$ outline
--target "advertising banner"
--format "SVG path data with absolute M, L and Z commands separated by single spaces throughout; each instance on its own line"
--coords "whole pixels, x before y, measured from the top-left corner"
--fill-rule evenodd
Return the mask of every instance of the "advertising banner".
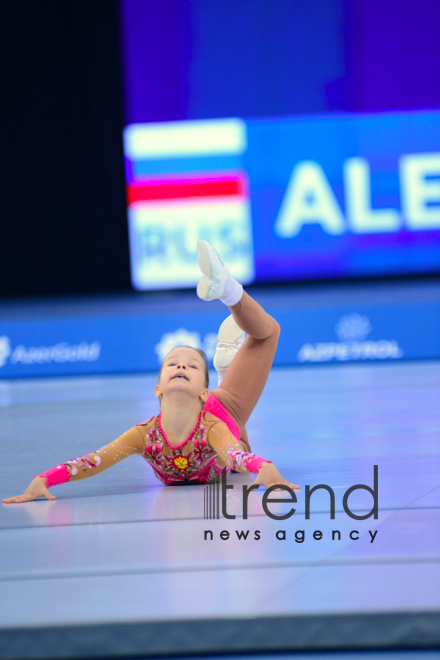
M 203 348 L 212 364 L 216 346 L 218 329 L 228 311 L 216 304 L 207 306 L 205 311 L 148 312 L 134 315 L 120 313 L 116 315 L 73 317 L 63 314 L 63 318 L 27 319 L 0 322 L 0 378 L 147 372 L 158 371 L 163 358 L 174 346 L 185 345 Z M 277 319 L 282 328 L 273 366 L 359 362 L 394 362 L 402 360 L 440 358 L 440 297 L 437 289 L 430 295 L 419 294 L 419 300 L 411 299 L 406 302 L 389 300 L 352 304 L 342 300 L 329 300 L 314 305 L 312 300 L 299 304 L 286 295 L 273 302 L 259 298 L 267 311 Z

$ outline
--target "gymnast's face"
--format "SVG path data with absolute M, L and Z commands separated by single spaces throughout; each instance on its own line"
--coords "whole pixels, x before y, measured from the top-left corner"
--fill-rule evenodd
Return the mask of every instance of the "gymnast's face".
M 178 347 L 169 352 L 162 365 L 158 383 L 155 389 L 156 397 L 166 396 L 168 394 L 180 392 L 192 397 L 199 398 L 201 402 L 205 402 L 209 394 L 209 390 L 205 385 L 205 364 L 201 355 L 194 349 L 187 347 Z

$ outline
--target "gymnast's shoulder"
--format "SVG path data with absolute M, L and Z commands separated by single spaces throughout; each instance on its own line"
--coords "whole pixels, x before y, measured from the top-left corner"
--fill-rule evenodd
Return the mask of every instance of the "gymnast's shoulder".
M 205 427 L 205 428 L 209 429 L 215 424 L 221 424 L 225 426 L 227 425 L 218 417 L 213 414 L 214 413 L 202 411 L 201 420 L 201 425 L 202 423 Z

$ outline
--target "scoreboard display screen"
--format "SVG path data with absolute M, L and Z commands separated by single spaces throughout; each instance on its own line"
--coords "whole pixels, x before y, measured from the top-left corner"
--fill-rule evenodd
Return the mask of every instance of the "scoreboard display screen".
M 126 117 L 124 137 L 132 283 L 137 290 L 193 287 L 200 277 L 196 256 L 197 241 L 202 238 L 212 242 L 241 283 L 335 279 L 440 272 L 440 111 L 432 110 L 359 114 L 325 113 L 312 115 L 252 117 L 235 113 L 228 116 L 221 100 L 216 104 L 222 112 L 216 117 L 206 101 L 206 117 L 194 91 L 204 86 L 195 77 L 197 54 L 173 22 L 165 32 L 175 50 L 167 60 L 155 60 L 146 73 L 148 52 L 160 37 L 160 24 L 153 31 L 150 3 L 128 0 L 121 2 L 121 14 Z M 329 56 L 321 59 L 320 75 L 329 78 L 338 74 L 337 43 L 323 45 Z M 236 106 L 231 100 L 228 107 L 240 109 L 246 90 L 237 88 Z M 198 43 L 197 21 L 189 30 L 193 45 Z M 314 70 L 310 59 L 304 63 L 313 78 Z M 327 21 L 324 2 L 319 20 Z M 203 7 L 204 3 L 191 3 L 192 7 Z M 339 3 L 331 1 L 333 11 Z

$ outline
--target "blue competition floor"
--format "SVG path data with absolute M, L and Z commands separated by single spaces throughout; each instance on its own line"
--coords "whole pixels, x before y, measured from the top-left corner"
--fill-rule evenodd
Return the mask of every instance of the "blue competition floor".
M 440 646 L 440 362 L 308 367 L 275 369 L 247 427 L 253 451 L 272 460 L 288 480 L 301 485 L 295 515 L 283 521 L 269 519 L 261 509 L 262 489 L 250 493 L 248 521 L 241 518 L 241 485 L 252 483 L 252 476 L 233 473 L 228 479 L 228 512 L 238 514 L 236 520 L 204 520 L 204 486 L 163 487 L 142 458 L 132 456 L 93 478 L 52 489 L 58 500 L 0 506 L 0 658 L 146 657 L 153 655 L 302 651 L 294 657 L 340 658 L 434 659 Z M 158 412 L 153 390 L 156 376 L 138 376 L 0 381 L 0 498 L 21 494 L 36 473 L 107 444 L 128 428 Z M 356 483 L 373 487 L 373 465 L 378 465 L 378 519 L 354 520 L 342 508 L 343 493 Z M 312 495 L 310 520 L 304 518 L 305 485 L 329 484 L 336 496 L 336 519 L 329 519 L 329 494 L 321 489 Z M 370 512 L 373 498 L 365 489 L 352 492 L 348 506 L 357 516 Z M 371 649 L 401 649 L 372 655 Z M 247 539 L 238 540 L 236 532 L 249 531 Z M 228 540 L 219 539 L 222 529 L 231 532 Z M 204 540 L 205 530 L 213 531 L 213 540 Z M 275 538 L 280 529 L 285 531 L 286 540 Z M 315 531 L 323 533 L 319 541 L 312 536 Z M 315 655 L 302 655 L 309 650 L 321 651 Z M 280 503 L 270 510 L 281 513 Z M 340 540 L 331 536 L 338 529 Z

